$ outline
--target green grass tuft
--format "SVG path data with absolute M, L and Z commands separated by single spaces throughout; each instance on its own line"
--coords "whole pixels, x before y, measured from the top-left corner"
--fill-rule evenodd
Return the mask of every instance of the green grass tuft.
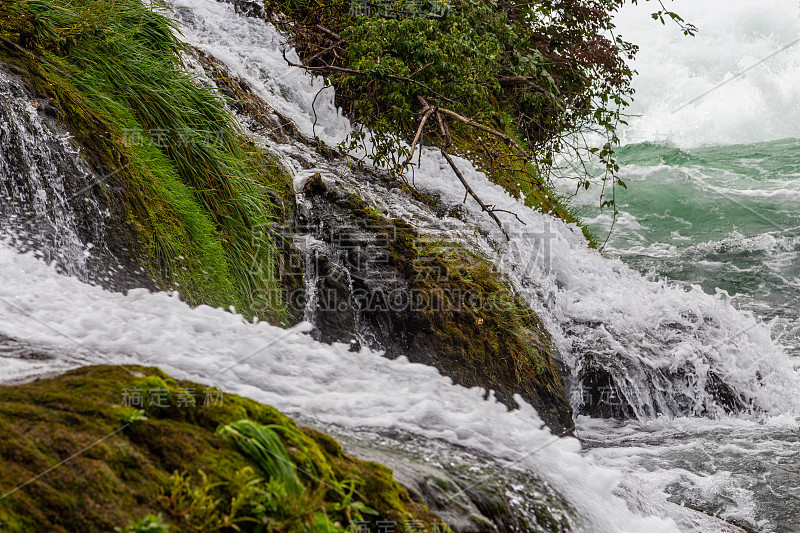
M 280 438 L 275 430 L 278 426 L 264 426 L 245 419 L 223 426 L 218 430 L 218 434 L 231 439 L 237 444 L 241 451 L 253 459 L 269 477 L 279 482 L 294 494 L 298 494 L 304 490 L 299 480 L 294 466 Z
M 156 4 L 145 4 L 138 0 L 15 0 L 0 8 L 0 17 L 11 22 L 0 58 L 23 68 L 37 90 L 48 94 L 96 170 L 113 175 L 107 185 L 121 187 L 122 211 L 150 275 L 162 289 L 178 289 L 189 303 L 236 307 L 241 313 L 285 323 L 287 315 L 280 300 L 274 266 L 276 255 L 272 232 L 276 210 L 270 199 L 270 191 L 284 188 L 285 174 L 263 164 L 264 158 L 247 140 L 231 116 L 221 95 L 195 85 L 180 56 L 183 46 L 176 36 L 174 24 Z

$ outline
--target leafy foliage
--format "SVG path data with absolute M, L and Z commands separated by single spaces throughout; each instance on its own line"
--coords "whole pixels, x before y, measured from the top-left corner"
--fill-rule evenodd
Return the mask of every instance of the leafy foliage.
M 138 422 L 147 420 L 148 418 L 143 409 L 138 409 L 128 406 L 119 406 L 114 409 L 114 414 L 121 426 L 126 426 Z
M 332 77 L 341 103 L 356 119 L 380 132 L 399 131 L 409 143 L 416 129 L 415 113 L 420 107 L 417 96 L 422 96 L 433 105 L 444 106 L 510 136 L 534 154 L 539 171 L 549 168 L 555 154 L 565 149 L 574 134 L 597 130 L 613 142 L 615 128 L 620 119 L 620 109 L 629 99 L 631 71 L 623 60 L 632 58 L 636 48 L 620 39 L 612 40 L 602 35 L 611 27 L 610 14 L 622 1 L 548 0 L 529 2 L 482 0 L 458 0 L 444 5 L 437 1 L 357 2 L 328 2 L 320 9 L 317 2 L 298 0 L 271 6 L 297 22 L 296 43 L 309 62 L 309 66 Z M 507 146 L 487 146 L 496 160 L 510 155 Z M 436 122 L 432 120 L 424 134 L 435 139 L 440 136 Z M 464 124 L 453 126 L 455 136 L 468 129 Z M 315 30 L 319 25 L 331 29 L 334 36 Z
M 422 137 L 448 151 L 452 149 L 466 157 L 515 196 L 536 194 L 547 199 L 547 183 L 557 157 L 569 154 L 577 156 L 577 163 L 566 168 L 566 177 L 578 177 L 580 186 L 589 187 L 586 161 L 598 162 L 614 185 L 625 185 L 614 176 L 618 168 L 612 147 L 618 143 L 617 128 L 624 120 L 623 108 L 632 100 L 631 78 L 633 74 L 627 62 L 633 58 L 638 48 L 615 34 L 612 16 L 625 0 L 322 0 L 273 0 L 266 6 L 276 21 L 292 21 L 286 25 L 309 70 L 327 75 L 336 87 L 340 106 L 359 122 L 377 132 L 377 142 L 367 143 L 363 131 L 355 133 L 345 144 L 348 149 L 362 145 L 377 165 L 399 172 L 414 163 L 399 161 L 396 153 L 404 154 L 403 141 L 413 149 L 413 139 Z M 437 115 L 424 123 L 428 104 L 438 110 L 445 108 L 472 120 L 472 124 Z M 693 27 L 662 5 L 655 18 L 670 17 L 691 33 Z M 552 209 L 552 202 L 541 202 L 543 210 Z M 444 130 L 440 118 L 444 118 L 451 131 Z M 386 136 L 395 134 L 393 142 L 386 142 Z M 558 214 L 570 219 L 566 211 Z
M 185 472 L 175 472 L 171 479 L 171 486 L 159 499 L 174 517 L 178 517 L 186 530 L 199 533 L 218 531 L 300 532 L 309 533 L 333 532 L 340 533 L 345 530 L 334 516 L 348 524 L 362 519 L 365 514 L 379 514 L 361 501 L 362 497 L 357 491 L 358 481 L 350 479 L 341 481 L 327 475 L 318 468 L 309 454 L 301 450 L 299 457 L 291 457 L 277 431 L 283 432 L 295 443 L 301 446 L 305 438 L 294 428 L 275 424 L 265 425 L 244 419 L 220 427 L 216 434 L 234 442 L 245 456 L 250 457 L 258 466 L 266 478 L 258 476 L 250 466 L 237 471 L 230 481 L 212 481 L 202 470 L 198 471 L 198 480 Z M 306 486 L 297 475 L 298 462 L 309 469 L 303 471 L 308 480 Z
M 230 482 L 213 482 L 201 471 L 196 479 L 186 473 L 175 472 L 171 479 L 171 486 L 160 499 L 172 515 L 180 519 L 183 529 L 190 532 L 205 533 L 220 531 L 236 531 L 282 533 L 292 532 L 313 533 L 329 532 L 342 533 L 347 530 L 325 513 L 325 503 L 317 493 L 296 493 L 277 478 L 266 480 L 258 476 L 251 467 L 246 467 L 237 471 Z M 336 512 L 343 503 L 334 502 L 331 509 Z M 362 515 L 355 515 L 353 519 L 359 519 Z

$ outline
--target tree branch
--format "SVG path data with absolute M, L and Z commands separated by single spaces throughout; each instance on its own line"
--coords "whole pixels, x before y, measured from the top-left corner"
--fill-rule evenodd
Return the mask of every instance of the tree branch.
M 498 78 L 498 81 L 501 86 L 509 86 L 511 87 L 523 85 L 536 85 L 533 83 L 534 77 L 530 76 L 510 76 Z
M 309 58 L 304 61 L 309 64 L 316 59 L 320 57 L 326 53 L 338 47 L 341 49 L 341 43 L 345 41 L 341 40 L 337 42 L 318 52 Z
M 329 71 L 366 76 L 370 76 L 371 73 L 353 69 L 329 65 L 314 67 L 300 64 L 296 64 L 287 59 L 284 49 L 283 54 L 284 59 L 290 66 L 302 68 L 311 71 Z M 424 84 L 416 80 L 407 77 L 390 74 L 385 74 L 381 77 L 392 80 L 412 83 L 424 89 L 434 95 L 450 103 L 456 103 L 455 101 L 441 94 Z
M 401 177 L 405 169 L 410 162 L 415 152 L 418 143 L 421 137 L 424 126 L 429 117 L 434 111 L 433 107 L 428 106 L 422 111 L 424 112 L 412 143 L 407 158 L 402 164 L 398 172 Z
M 484 203 L 467 182 L 460 170 L 447 152 L 446 147 L 449 147 L 449 144 L 445 147 L 441 147 L 441 152 L 469 195 L 473 197 L 480 206 L 482 210 L 486 212 L 496 223 L 508 241 L 510 241 L 510 237 L 504 228 L 501 222 L 494 212 Z M 447 126 L 442 120 L 438 108 L 436 114 L 442 132 L 446 139 L 450 139 L 449 130 Z
M 443 108 L 439 108 L 438 112 L 443 113 L 471 126 L 501 138 L 512 146 L 524 157 L 528 160 L 533 160 L 532 156 L 529 154 L 513 140 L 510 136 L 479 123 L 472 120 L 450 110 Z
M 337 41 L 341 41 L 342 39 L 340 35 L 325 27 L 319 24 L 316 24 L 315 27 L 317 29 L 328 35 L 330 37 Z

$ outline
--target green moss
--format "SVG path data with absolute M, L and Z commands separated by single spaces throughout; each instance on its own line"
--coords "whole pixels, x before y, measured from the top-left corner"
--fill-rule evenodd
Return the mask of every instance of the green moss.
M 445 480 L 435 476 L 430 477 L 434 483 L 435 482 L 439 487 L 445 491 L 450 492 L 451 490 L 450 484 Z
M 487 259 L 458 244 L 442 241 L 434 241 L 419 237 L 415 243 L 416 258 L 412 263 L 415 270 L 413 279 L 414 287 L 429 298 L 426 307 L 437 310 L 433 315 L 433 349 L 445 353 L 457 351 L 456 360 L 467 360 L 471 364 L 458 370 L 470 372 L 464 377 L 477 384 L 485 377 L 495 380 L 500 386 L 499 393 L 507 397 L 519 393 L 532 400 L 537 409 L 547 403 L 552 410 L 554 400 L 564 396 L 563 382 L 552 354 L 552 345 L 543 323 L 520 296 L 514 294 L 509 283 Z
M 205 485 L 214 499 L 228 506 L 236 495 L 242 496 L 245 483 L 259 483 L 258 466 L 240 452 L 236 446 L 215 434 L 218 426 L 246 418 L 263 425 L 274 425 L 298 471 L 304 490 L 302 513 L 320 513 L 332 522 L 348 523 L 342 500 L 351 485 L 357 489 L 356 499 L 379 513 L 373 519 L 393 520 L 412 518 L 430 524 L 437 518 L 408 497 L 393 479 L 390 470 L 380 465 L 357 460 L 345 454 L 335 440 L 313 429 L 299 427 L 273 408 L 233 395 L 225 395 L 214 402 L 204 400 L 205 386 L 171 379 L 156 368 L 86 367 L 52 379 L 39 380 L 23 385 L 0 387 L 0 520 L 3 530 L 32 532 L 111 531 L 154 513 L 162 513 L 166 522 L 181 530 L 191 531 L 190 522 L 175 513 L 175 472 L 180 472 L 193 491 Z M 120 426 L 120 403 L 130 402 L 136 389 L 166 389 L 170 407 L 162 408 L 143 403 L 147 419 Z M 304 531 L 305 515 L 293 515 L 283 509 L 280 523 L 296 525 L 286 531 Z M 195 390 L 196 405 L 184 405 L 179 402 L 181 391 Z M 82 449 L 86 450 L 55 468 L 47 470 Z M 253 526 L 240 522 L 243 532 Z

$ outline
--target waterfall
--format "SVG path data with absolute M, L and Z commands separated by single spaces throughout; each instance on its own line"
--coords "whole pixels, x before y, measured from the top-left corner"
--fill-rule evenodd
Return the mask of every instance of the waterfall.
M 723 297 L 708 296 L 701 290 L 648 281 L 619 261 L 608 260 L 587 246 L 579 230 L 547 215 L 531 211 L 500 187 L 492 184 L 465 159 L 455 158 L 468 182 L 487 203 L 516 214 L 498 214 L 513 239 L 509 244 L 475 204 L 463 204 L 463 189 L 436 150 L 424 148 L 413 178 L 418 189 L 437 196 L 445 208 L 460 210 L 464 219 L 437 216 L 431 209 L 409 199 L 407 195 L 354 175 L 346 161 L 319 163 L 320 158 L 300 143 L 283 144 L 263 139 L 270 149 L 283 154 L 295 153 L 306 165 L 290 160 L 299 176 L 321 172 L 323 179 L 335 180 L 390 216 L 412 221 L 424 232 L 447 235 L 448 239 L 461 241 L 491 257 L 546 322 L 568 371 L 572 405 L 580 413 L 648 418 L 660 415 L 716 415 L 728 412 L 780 412 L 793 407 L 799 398 L 795 374 L 785 354 L 771 342 L 767 326 L 733 308 Z M 183 31 L 186 41 L 221 60 L 231 73 L 249 82 L 260 97 L 295 122 L 300 133 L 310 138 L 315 135 L 335 144 L 353 129 L 334 104 L 334 90 L 296 67 L 288 67 L 282 57 L 283 38 L 272 26 L 258 19 L 238 17 L 230 5 L 209 1 L 174 4 L 174 16 L 186 25 Z
M 110 218 L 101 193 L 85 196 L 78 192 L 104 179 L 92 173 L 66 135 L 13 76 L 0 70 L 0 192 L 5 241 L 0 244 L 0 334 L 27 348 L 0 355 L 14 361 L 4 381 L 86 363 L 157 365 L 175 376 L 205 383 L 270 404 L 308 423 L 352 435 L 373 432 L 401 433 L 471 451 L 515 472 L 541 479 L 574 508 L 574 531 L 731 531 L 714 520 L 669 502 L 664 493 L 644 494 L 613 469 L 601 467 L 582 454 L 578 439 L 553 437 L 534 408 L 518 397 L 519 410 L 509 411 L 483 390 L 458 387 L 431 367 L 383 357 L 377 330 L 357 321 L 352 333 L 360 348 L 340 343 L 324 344 L 308 334 L 316 324 L 304 323 L 289 331 L 206 306 L 190 308 L 175 295 L 136 289 L 121 295 L 87 283 L 123 274 L 92 265 L 93 257 L 113 258 L 103 223 Z M 292 122 L 298 134 L 278 139 L 249 130 L 254 142 L 280 155 L 295 177 L 301 215 L 313 226 L 295 240 L 306 258 L 306 321 L 320 323 L 315 304 L 321 296 L 311 265 L 317 251 L 328 246 L 313 227 L 324 220 L 302 194 L 302 184 L 314 174 L 393 217 L 411 221 L 423 235 L 444 235 L 488 256 L 544 321 L 566 370 L 572 406 L 581 415 L 628 417 L 657 424 L 678 416 L 721 418 L 737 413 L 755 425 L 760 415 L 791 413 L 800 399 L 797 375 L 785 353 L 771 340 L 769 328 L 754 316 L 735 309 L 724 294 L 708 295 L 699 288 L 646 278 L 619 261 L 589 248 L 579 228 L 528 208 L 491 183 L 465 159 L 454 157 L 469 184 L 488 203 L 514 214 L 497 213 L 512 239 L 509 243 L 475 204 L 463 203 L 464 192 L 437 151 L 423 147 L 413 181 L 421 191 L 437 196 L 441 212 L 366 174 L 354 172 L 346 159 L 328 159 L 318 154 L 310 141 L 315 136 L 333 146 L 346 137 L 352 126 L 336 107 L 333 88 L 283 61 L 284 37 L 265 21 L 240 15 L 259 12 L 209 0 L 175 0 L 169 4 L 187 42 L 219 60 L 229 72 L 243 80 L 283 118 Z M 214 85 L 197 60 L 186 59 L 203 83 Z M 43 357 L 18 357 L 19 353 L 44 353 Z M 300 62 L 291 49 L 286 56 Z M 113 268 L 130 270 L 116 261 Z
M 107 238 L 108 226 L 113 217 L 107 189 L 112 183 L 114 172 L 102 176 L 93 172 L 81 153 L 75 140 L 57 120 L 58 112 L 46 98 L 39 98 L 29 89 L 21 78 L 0 66 L 0 225 L 2 237 L 22 252 L 29 251 L 42 260 L 53 264 L 59 271 L 82 280 L 116 290 L 122 290 L 132 287 L 153 287 L 125 243 Z
M 0 69 L 0 212 L 4 233 L 23 249 L 31 249 L 45 261 L 54 261 L 61 271 L 84 280 L 88 279 L 87 259 L 94 244 L 81 234 L 79 213 L 86 212 L 85 219 L 94 221 L 92 240 L 102 237 L 105 214 L 91 195 L 82 193 L 97 179 L 91 172 L 66 133 L 50 115 L 56 112 L 47 102 L 34 99 L 20 80 Z

